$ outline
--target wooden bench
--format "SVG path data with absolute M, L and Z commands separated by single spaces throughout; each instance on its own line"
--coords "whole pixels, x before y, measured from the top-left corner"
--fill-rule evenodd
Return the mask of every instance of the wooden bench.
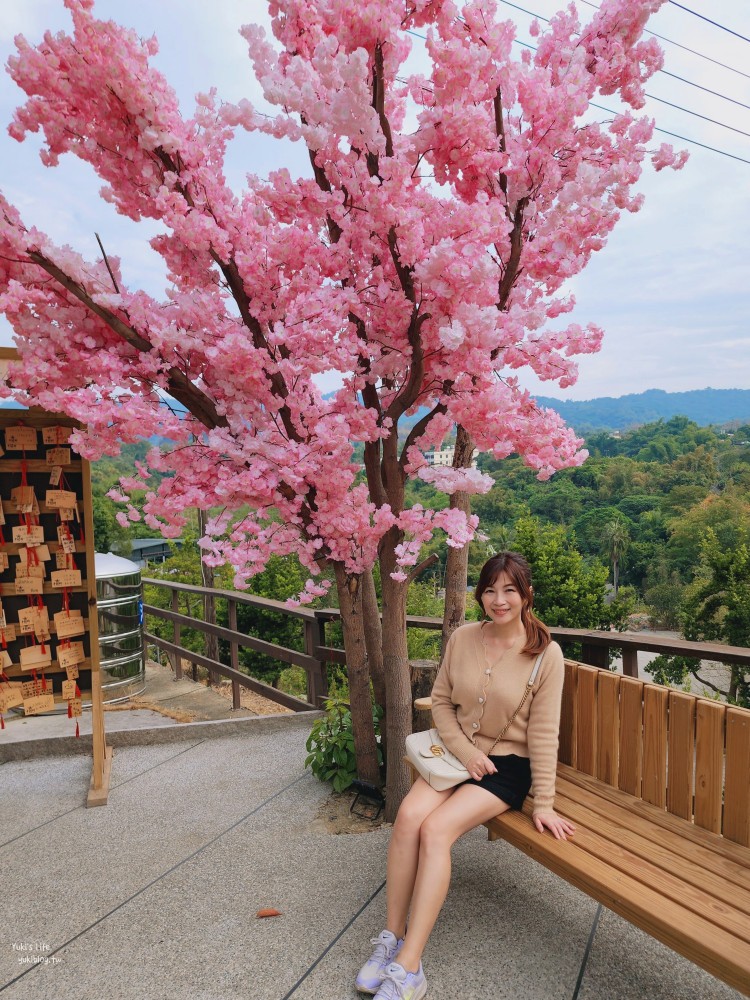
M 556 841 L 548 832 L 540 836 L 530 820 L 532 804 L 528 799 L 522 812 L 507 812 L 486 823 L 490 840 L 503 839 L 646 932 L 744 994 L 750 996 L 750 712 L 566 660 L 555 811 L 574 822 L 578 830 L 570 841 Z M 431 699 L 417 699 L 415 708 L 429 710 Z

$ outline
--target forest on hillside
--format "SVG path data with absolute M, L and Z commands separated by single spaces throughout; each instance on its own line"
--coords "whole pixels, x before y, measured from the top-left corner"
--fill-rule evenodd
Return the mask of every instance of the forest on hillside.
M 634 611 L 647 615 L 653 625 L 680 631 L 687 638 L 750 645 L 750 425 L 731 432 L 699 426 L 685 417 L 656 421 L 625 434 L 593 433 L 585 441 L 591 456 L 581 467 L 557 473 L 550 481 L 540 483 L 516 456 L 499 462 L 481 455 L 478 466 L 496 481 L 490 493 L 472 498 L 472 510 L 479 516 L 481 536 L 470 545 L 469 583 L 490 553 L 514 547 L 528 557 L 534 574 L 538 611 L 547 624 L 583 628 L 624 628 Z M 104 495 L 151 445 L 126 445 L 121 456 L 96 463 L 94 476 L 97 549 L 127 552 L 130 538 L 152 534 L 141 522 L 123 530 L 115 521 L 116 505 Z M 441 536 L 424 547 L 423 557 L 435 553 L 436 561 L 411 588 L 409 610 L 412 614 L 441 615 L 446 546 Z M 253 593 L 284 600 L 302 588 L 306 575 L 295 559 L 275 560 L 251 583 Z M 248 610 L 240 626 L 286 646 L 298 647 L 297 625 L 283 616 L 264 616 Z M 200 583 L 196 527 L 187 530 L 183 551 L 154 572 L 187 582 Z M 408 485 L 407 501 L 438 509 L 447 506 L 448 498 L 420 480 Z M 660 658 L 655 667 L 657 680 L 681 680 L 696 666 L 680 658 Z M 277 684 L 283 667 L 245 650 L 245 667 Z M 437 656 L 437 636 L 416 629 L 410 637 L 411 656 Z M 744 703 L 750 700 L 750 675 L 735 669 L 729 697 Z M 220 586 L 231 587 L 230 575 L 219 571 Z

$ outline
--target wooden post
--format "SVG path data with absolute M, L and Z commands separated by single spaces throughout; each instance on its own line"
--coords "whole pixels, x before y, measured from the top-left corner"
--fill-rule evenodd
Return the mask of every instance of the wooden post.
M 92 505 L 92 492 L 90 466 L 88 461 L 81 459 L 82 485 L 82 514 L 86 545 L 85 555 L 88 599 L 88 630 L 91 670 L 92 735 L 93 764 L 87 803 L 87 807 L 107 805 L 110 782 L 113 750 L 107 746 L 104 726 L 100 663 L 97 595 L 96 591 L 94 529 Z
M 317 660 L 316 668 L 307 669 L 307 700 L 310 704 L 320 707 L 321 700 L 327 697 L 328 690 L 326 669 L 325 662 L 316 657 L 316 649 L 325 644 L 325 622 L 317 618 L 304 620 L 304 648 L 306 653 Z
M 584 640 L 582 644 L 582 658 L 583 662 L 589 665 L 602 668 L 608 668 L 608 646 L 589 644 Z
M 623 669 L 623 674 L 630 677 L 638 678 L 638 663 L 637 650 L 628 648 L 629 649 L 623 649 L 622 655 Z
M 229 629 L 233 631 L 237 631 L 237 608 L 236 601 L 230 598 L 227 602 L 228 610 L 228 617 Z M 230 643 L 230 665 L 233 670 L 239 670 L 239 665 L 238 646 L 236 641 L 232 640 Z M 240 687 L 239 681 L 232 679 L 233 710 L 241 708 Z
M 175 680 L 182 680 L 182 664 L 180 655 L 176 652 L 173 656 L 173 664 L 175 675 Z M 176 620 L 173 624 L 173 643 L 177 646 L 181 645 L 181 626 Z M 179 613 L 179 592 L 175 590 L 171 590 L 171 608 L 174 613 Z

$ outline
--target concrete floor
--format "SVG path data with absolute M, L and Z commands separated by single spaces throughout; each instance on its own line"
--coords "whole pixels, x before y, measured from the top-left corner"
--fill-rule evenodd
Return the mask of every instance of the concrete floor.
M 6 747 L 0 767 L 0 991 L 3 1000 L 153 1000 L 354 1000 L 353 977 L 384 921 L 384 871 L 389 828 L 344 836 L 325 832 L 315 818 L 330 793 L 302 767 L 311 717 L 285 715 L 110 733 L 115 747 L 109 803 L 105 808 L 84 809 L 91 764 L 82 739 L 27 742 Z M 473 831 L 455 847 L 452 890 L 424 956 L 431 1000 L 737 1000 L 738 994 L 605 910 L 591 939 L 598 905 L 505 843 L 488 844 L 483 831 Z M 281 911 L 281 917 L 257 920 L 256 912 L 267 906 Z

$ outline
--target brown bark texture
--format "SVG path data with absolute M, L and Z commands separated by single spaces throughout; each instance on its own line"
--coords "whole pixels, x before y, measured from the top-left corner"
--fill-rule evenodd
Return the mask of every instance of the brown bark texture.
M 469 545 L 459 548 L 448 547 L 445 575 L 445 600 L 442 633 L 442 649 L 444 650 L 452 632 L 465 622 L 467 575 L 468 567 Z M 457 429 L 453 468 L 468 468 L 471 464 L 473 449 L 473 442 L 465 429 L 460 424 Z M 450 497 L 450 508 L 462 510 L 468 517 L 470 513 L 470 497 L 467 493 L 457 492 Z
M 334 562 L 334 567 L 341 614 L 349 691 L 349 696 L 358 778 L 376 786 L 380 786 L 380 776 L 374 727 L 364 623 L 362 577 L 347 573 L 342 563 Z
M 382 635 L 382 626 L 372 570 L 368 570 L 362 576 L 363 590 L 363 607 L 365 636 L 370 676 L 372 682 L 375 702 L 385 710 L 386 698 L 385 680 L 383 664 Z
M 382 576 L 383 608 L 383 658 L 387 693 L 386 716 L 386 737 L 390 751 L 387 762 L 386 804 L 385 817 L 387 822 L 393 822 L 401 802 L 411 787 L 409 771 L 403 760 L 405 738 L 411 732 L 412 714 L 412 697 L 406 635 L 406 585 L 390 579 L 390 573 L 397 570 L 393 539 L 387 536 L 380 557 Z

